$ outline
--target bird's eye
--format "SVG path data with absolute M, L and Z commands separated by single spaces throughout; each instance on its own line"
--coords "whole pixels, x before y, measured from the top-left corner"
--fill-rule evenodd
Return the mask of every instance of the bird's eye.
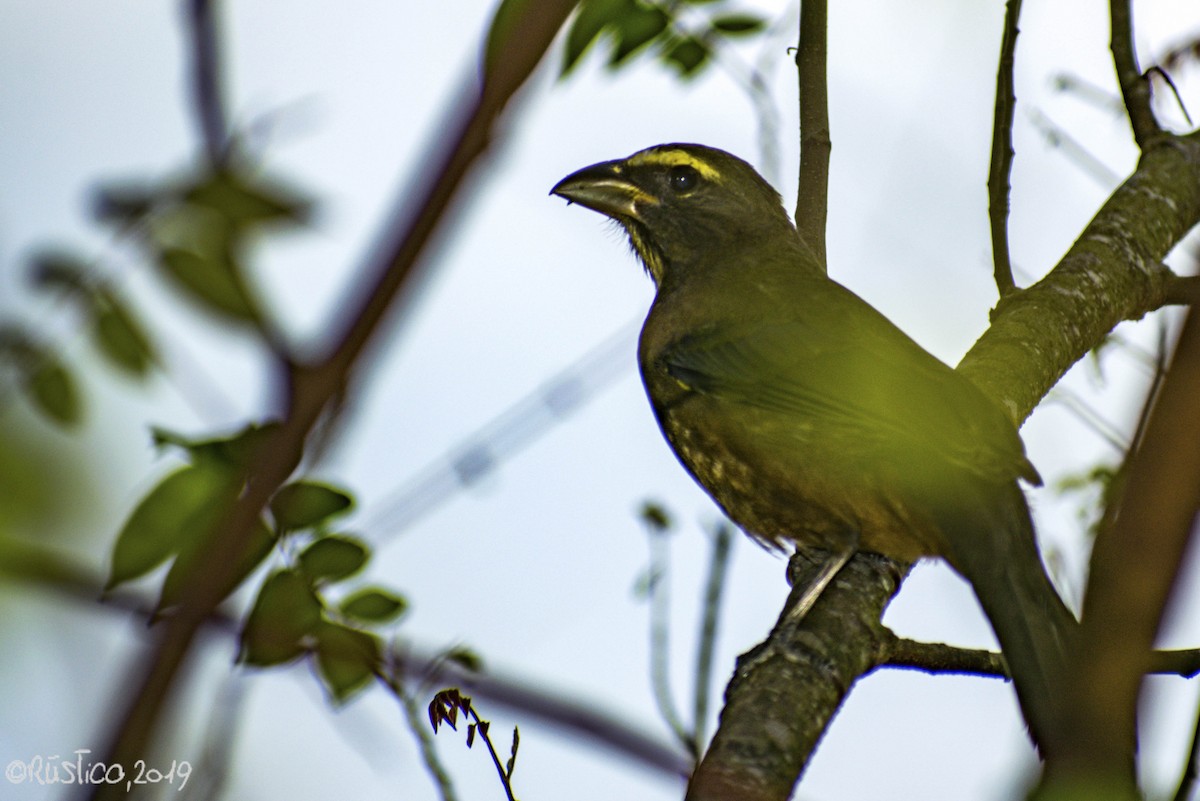
M 685 165 L 680 165 L 672 167 L 669 171 L 667 178 L 669 187 L 676 192 L 682 193 L 690 191 L 698 185 L 700 178 L 699 174 L 695 168 Z

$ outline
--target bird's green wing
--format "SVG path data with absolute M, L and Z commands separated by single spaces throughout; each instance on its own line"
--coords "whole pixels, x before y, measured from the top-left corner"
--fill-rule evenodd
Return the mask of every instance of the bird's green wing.
M 1025 459 L 1018 435 L 1001 410 L 971 383 L 924 350 L 883 317 L 863 304 L 853 313 L 854 327 L 838 324 L 841 315 L 796 319 L 774 322 L 753 321 L 719 325 L 680 337 L 660 355 L 660 366 L 687 390 L 777 413 L 783 421 L 792 416 L 798 424 L 813 419 L 834 424 L 894 452 L 933 450 L 973 471 L 1008 479 L 1021 475 L 1034 479 L 1037 474 Z

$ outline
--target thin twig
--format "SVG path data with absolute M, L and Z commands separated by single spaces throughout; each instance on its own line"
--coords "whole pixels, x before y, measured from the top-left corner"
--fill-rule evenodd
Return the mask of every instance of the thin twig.
M 1021 0 L 1008 0 L 1006 10 L 996 84 L 991 158 L 988 181 L 989 212 L 995 281 L 1001 298 L 1017 289 L 1013 277 L 1009 250 L 1008 231 L 1011 185 L 1010 180 L 1013 156 L 1012 131 L 1016 101 L 1014 89 L 1014 56 L 1017 39 Z
M 1111 49 L 1116 73 L 1135 140 L 1140 149 L 1145 150 L 1152 140 L 1162 133 L 1152 111 L 1149 82 L 1139 69 L 1133 42 L 1131 0 L 1110 0 Z
M 723 592 L 725 587 L 731 549 L 734 537 L 734 528 L 726 521 L 721 521 L 714 529 L 708 576 L 705 585 L 696 662 L 693 720 L 693 750 L 697 755 L 703 752 L 706 736 L 706 724 L 720 608 Z
M 1171 90 L 1182 113 L 1188 126 L 1192 127 L 1194 124 L 1180 93 L 1174 81 L 1166 70 L 1157 65 L 1153 65 L 1146 70 L 1146 76 L 1157 74 L 1168 86 Z
M 457 801 L 457 795 L 451 778 L 437 753 L 434 738 L 428 727 L 423 708 L 407 690 L 404 685 L 404 675 L 408 672 L 404 668 L 405 659 L 399 656 L 397 650 L 392 648 L 386 658 L 387 669 L 377 676 L 400 703 L 407 726 L 418 744 L 424 766 L 432 779 L 442 801 Z
M 795 219 L 798 232 L 824 266 L 826 258 L 825 242 L 831 138 L 828 112 L 827 79 L 827 33 L 828 21 L 826 0 L 801 0 L 798 47 L 795 61 L 798 71 L 800 135 L 800 159 L 798 192 Z
M 669 596 L 667 542 L 665 531 L 651 527 L 648 533 L 650 548 L 649 581 L 647 589 L 650 608 L 650 669 L 652 694 L 660 715 L 678 742 L 688 749 L 694 759 L 699 756 L 693 733 L 689 731 L 677 709 L 671 692 L 669 662 Z
M 228 134 L 220 76 L 220 63 L 215 16 L 215 0 L 188 0 L 188 30 L 191 40 L 191 56 L 193 107 L 209 163 L 213 165 L 221 164 L 227 154 Z

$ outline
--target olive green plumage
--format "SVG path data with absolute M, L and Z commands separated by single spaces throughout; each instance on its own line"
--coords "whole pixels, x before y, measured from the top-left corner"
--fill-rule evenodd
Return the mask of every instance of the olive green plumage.
M 656 296 L 640 336 L 639 361 L 645 386 L 661 429 L 684 466 L 738 525 L 767 546 L 871 550 L 905 562 L 929 555 L 943 557 L 972 583 L 1010 663 L 1026 719 L 1038 741 L 1053 723 L 1065 650 L 1075 622 L 1044 574 L 1018 478 L 1040 482 L 1010 421 L 975 385 L 929 354 L 866 302 L 828 277 L 796 231 L 775 190 L 743 161 L 718 149 L 673 143 L 579 170 L 556 185 L 552 192 L 620 222 L 656 285 Z

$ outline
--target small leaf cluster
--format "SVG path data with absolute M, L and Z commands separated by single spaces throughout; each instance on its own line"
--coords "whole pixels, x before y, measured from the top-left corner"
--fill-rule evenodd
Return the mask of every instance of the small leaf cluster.
M 353 499 L 346 491 L 315 481 L 297 480 L 278 488 L 237 556 L 237 566 L 220 592 L 221 599 L 233 593 L 276 549 L 285 556 L 286 564 L 270 573 L 261 586 L 243 626 L 239 661 L 264 668 L 311 656 L 319 677 L 331 698 L 340 703 L 364 687 L 379 670 L 383 648 L 379 637 L 369 628 L 391 623 L 406 611 L 407 600 L 390 590 L 369 586 L 346 594 L 336 603 L 327 602 L 325 591 L 361 572 L 371 556 L 367 545 L 354 536 L 331 530 L 332 520 L 352 509 Z M 193 440 L 172 431 L 154 430 L 155 444 L 182 451 L 187 461 L 160 480 L 135 507 L 116 538 L 106 592 L 170 562 L 155 610 L 156 619 L 181 603 L 183 591 L 245 487 L 251 465 L 279 428 L 276 422 L 248 426 L 232 436 Z
M 684 78 L 694 78 L 709 64 L 717 48 L 731 37 L 749 37 L 765 30 L 766 21 L 756 14 L 732 11 L 724 0 L 595 0 L 582 0 L 566 37 L 561 73 L 564 77 L 572 71 L 596 41 L 605 41 L 609 48 L 607 68 L 615 71 L 627 65 L 639 54 L 649 53 Z
M 383 655 L 383 641 L 371 628 L 395 622 L 407 609 L 406 598 L 382 587 L 366 586 L 345 594 L 336 604 L 326 598 L 326 591 L 363 571 L 371 555 L 367 545 L 352 535 L 329 531 L 329 520 L 349 509 L 353 500 L 343 491 L 315 482 L 297 481 L 280 488 L 270 502 L 270 513 L 280 537 L 300 546 L 287 564 L 270 574 L 261 587 L 242 629 L 240 662 L 260 667 L 289 663 L 304 657 L 313 660 L 315 671 L 331 699 L 340 704 L 362 689 L 380 672 Z

